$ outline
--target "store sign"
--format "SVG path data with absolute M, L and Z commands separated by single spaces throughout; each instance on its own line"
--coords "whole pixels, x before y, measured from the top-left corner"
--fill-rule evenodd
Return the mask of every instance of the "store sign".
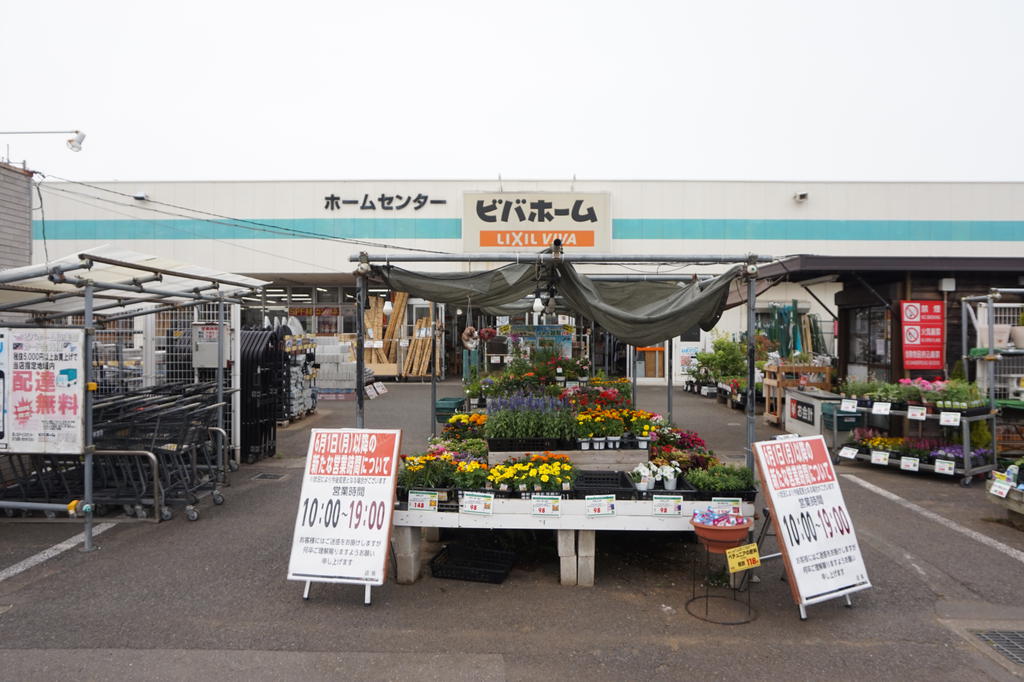
M 398 430 L 338 429 L 313 429 L 310 438 L 293 538 L 287 578 L 291 580 L 382 585 L 386 577 L 397 463 L 401 434 Z
M 797 421 L 812 425 L 815 425 L 815 407 L 813 403 L 800 401 L 790 397 L 789 402 L 790 407 L 789 412 L 789 417 Z
M 767 500 L 772 513 L 772 520 L 784 559 L 793 597 L 798 604 L 807 605 L 871 587 L 854 529 L 823 437 L 819 435 L 787 440 L 758 442 L 753 445 Z
M 465 252 L 538 250 L 551 246 L 554 240 L 559 239 L 567 250 L 579 252 L 606 252 L 610 250 L 611 221 L 610 195 L 605 193 L 510 192 L 466 192 L 463 196 L 463 210 L 462 229 Z
M 71 329 L 5 329 L 0 329 L 0 392 L 3 404 L 0 413 L 0 451 L 27 453 L 81 454 L 84 446 L 85 375 L 84 354 L 84 331 Z
M 319 306 L 317 307 L 305 306 L 299 307 L 288 307 L 288 315 L 296 317 L 315 316 L 319 317 L 326 316 L 337 316 L 341 313 L 339 306 Z
M 901 324 L 903 332 L 903 362 L 905 370 L 942 370 L 945 365 L 944 353 L 945 349 L 945 302 L 939 301 L 902 300 L 901 305 Z

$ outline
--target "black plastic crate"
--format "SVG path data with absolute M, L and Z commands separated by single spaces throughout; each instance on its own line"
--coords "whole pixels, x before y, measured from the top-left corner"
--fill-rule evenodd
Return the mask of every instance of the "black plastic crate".
M 625 472 L 617 471 L 587 471 L 579 470 L 573 484 L 573 488 L 576 499 L 583 499 L 589 495 L 603 495 L 614 494 L 616 499 L 623 500 L 636 499 L 638 490 Z
M 643 491 L 639 492 L 639 499 L 648 500 L 652 500 L 654 495 L 669 495 L 678 494 L 682 496 L 684 500 L 695 500 L 697 491 L 690 482 L 681 476 L 677 480 L 677 486 L 675 490 L 665 490 L 661 482 L 657 482 L 658 487 L 652 490 Z
M 431 573 L 433 577 L 500 584 L 506 579 L 515 562 L 515 554 L 509 551 L 490 549 L 454 544 L 449 544 L 430 560 Z

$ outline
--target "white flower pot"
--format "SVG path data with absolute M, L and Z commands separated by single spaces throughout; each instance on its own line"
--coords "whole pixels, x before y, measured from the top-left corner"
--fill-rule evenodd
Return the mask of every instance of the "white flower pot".
M 644 478 L 639 481 L 635 482 L 636 489 L 639 491 L 645 491 L 649 489 L 650 479 Z
M 663 480 L 664 490 L 676 490 L 677 486 L 677 477 L 664 477 Z
M 604 437 L 594 437 L 592 440 L 593 445 L 595 450 L 601 450 L 605 449 L 606 442 Z
M 638 447 L 641 449 L 647 449 L 649 445 L 650 438 L 646 437 L 637 437 Z
M 621 437 L 617 436 L 607 436 L 607 441 L 609 449 L 617 449 L 620 447 Z
M 588 438 L 581 438 L 577 440 L 579 440 L 580 448 L 582 450 L 589 450 L 591 447 L 591 440 Z

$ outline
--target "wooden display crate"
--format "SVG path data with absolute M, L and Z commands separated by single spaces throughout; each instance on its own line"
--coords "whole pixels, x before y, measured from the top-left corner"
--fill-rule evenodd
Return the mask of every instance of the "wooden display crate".
M 833 368 L 825 366 L 786 364 L 781 364 L 777 366 L 765 366 L 763 370 L 764 375 L 762 392 L 765 399 L 764 420 L 772 424 L 784 425 L 785 392 L 786 388 L 799 386 L 801 375 L 807 375 L 808 379 L 805 386 L 819 388 L 823 390 L 831 390 Z

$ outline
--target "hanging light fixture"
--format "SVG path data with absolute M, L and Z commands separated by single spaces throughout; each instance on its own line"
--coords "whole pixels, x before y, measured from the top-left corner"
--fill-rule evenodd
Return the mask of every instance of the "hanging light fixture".
M 384 315 L 390 317 L 393 312 L 393 305 L 391 300 L 386 300 L 383 306 L 382 311 Z
M 545 305 L 542 301 L 540 295 L 535 295 L 533 304 L 532 309 L 534 313 L 541 313 L 544 311 Z

